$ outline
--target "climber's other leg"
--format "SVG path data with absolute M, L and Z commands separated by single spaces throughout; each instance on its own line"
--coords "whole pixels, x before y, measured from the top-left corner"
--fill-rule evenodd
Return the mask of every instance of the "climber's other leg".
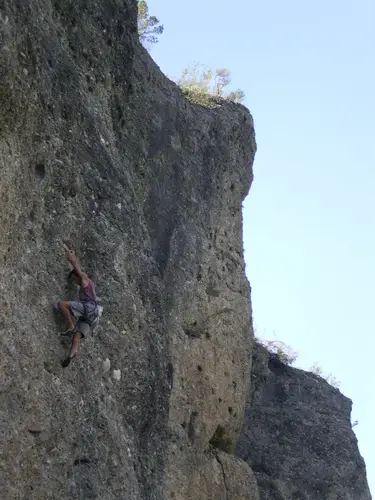
M 81 334 L 78 332 L 76 332 L 73 337 L 69 356 L 62 362 L 62 367 L 67 367 L 70 363 L 72 359 L 76 356 L 78 349 L 79 345 L 79 342 L 81 338 Z
M 81 337 L 81 333 L 77 332 L 73 336 L 71 348 L 70 352 L 69 357 L 72 358 L 76 356 L 78 350 L 79 344 Z

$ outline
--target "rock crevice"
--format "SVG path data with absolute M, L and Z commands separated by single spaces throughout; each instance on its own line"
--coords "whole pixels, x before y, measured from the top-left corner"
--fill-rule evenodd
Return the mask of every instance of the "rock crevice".
M 226 475 L 225 470 L 223 464 L 220 459 L 218 454 L 216 454 L 216 459 L 218 462 L 221 468 L 223 477 L 223 483 L 225 490 L 225 498 L 226 500 L 230 500 L 229 494 L 228 493 L 228 489 Z

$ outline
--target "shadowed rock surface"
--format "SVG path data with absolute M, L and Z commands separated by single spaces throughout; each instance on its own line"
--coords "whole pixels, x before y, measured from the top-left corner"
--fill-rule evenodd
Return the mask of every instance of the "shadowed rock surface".
M 136 2 L 112 0 L 3 0 L 0 4 L 0 193 L 2 204 L 0 215 L 0 337 L 2 350 L 0 360 L 0 484 L 3 498 L 8 500 L 81 499 L 254 499 L 256 493 L 250 468 L 232 455 L 241 426 L 248 384 L 252 336 L 249 302 L 249 288 L 244 272 L 241 205 L 251 183 L 255 144 L 252 117 L 244 107 L 224 102 L 209 110 L 188 102 L 176 86 L 165 78 L 137 41 Z M 56 336 L 65 326 L 52 315 L 51 304 L 56 298 L 73 298 L 75 291 L 65 287 L 68 268 L 61 245 L 62 240 L 73 246 L 85 270 L 97 282 L 105 311 L 98 336 L 83 343 L 78 357 L 65 372 L 59 364 L 65 353 Z M 112 376 L 112 370 L 121 370 L 121 379 Z
M 318 376 L 286 365 L 260 345 L 254 343 L 252 375 L 252 388 L 248 399 L 243 430 L 235 453 L 250 465 L 256 476 L 261 500 L 371 500 L 366 477 L 365 464 L 359 452 L 356 437 L 352 429 L 350 418 L 352 404 L 350 400 Z

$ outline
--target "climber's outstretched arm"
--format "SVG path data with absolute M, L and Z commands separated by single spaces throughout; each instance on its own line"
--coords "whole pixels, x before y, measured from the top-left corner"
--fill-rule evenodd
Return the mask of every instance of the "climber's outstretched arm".
M 89 281 L 89 279 L 87 275 L 83 272 L 78 263 L 77 257 L 75 255 L 73 251 L 68 248 L 68 247 L 64 246 L 67 252 L 67 258 L 69 262 L 73 267 L 77 275 L 81 278 L 82 282 L 82 286 L 85 287 Z

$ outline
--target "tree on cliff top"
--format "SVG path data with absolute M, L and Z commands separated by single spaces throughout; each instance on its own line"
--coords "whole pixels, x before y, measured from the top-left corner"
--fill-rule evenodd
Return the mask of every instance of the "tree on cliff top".
M 162 34 L 164 29 L 163 25 L 161 25 L 159 20 L 157 17 L 149 15 L 149 11 L 147 3 L 145 0 L 138 0 L 138 32 L 140 40 L 143 44 L 152 44 L 158 42 L 158 35 Z

